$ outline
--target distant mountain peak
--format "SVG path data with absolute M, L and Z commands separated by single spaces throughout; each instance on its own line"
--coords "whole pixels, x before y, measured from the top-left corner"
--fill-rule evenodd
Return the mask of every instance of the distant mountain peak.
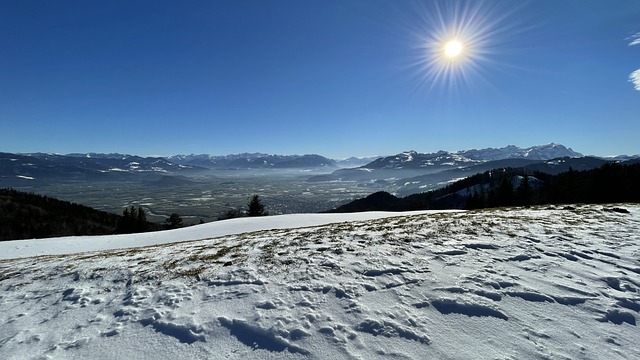
M 521 158 L 535 160 L 548 160 L 560 157 L 583 157 L 583 154 L 574 151 L 570 148 L 568 148 L 561 144 L 551 143 L 550 144 L 540 145 L 523 148 L 513 145 L 509 145 L 502 148 L 495 148 L 475 149 L 459 151 L 455 153 L 471 159 L 487 161 L 496 160 L 500 160 L 512 158 Z
M 427 168 L 436 166 L 457 167 L 466 166 L 481 162 L 510 159 L 548 160 L 563 157 L 583 157 L 583 155 L 572 150 L 572 149 L 556 143 L 549 144 L 541 145 L 523 148 L 513 145 L 508 145 L 502 148 L 492 148 L 463 150 L 455 152 L 451 152 L 440 150 L 434 153 L 419 153 L 413 150 L 406 151 L 398 154 L 380 158 L 362 167 L 376 169 Z

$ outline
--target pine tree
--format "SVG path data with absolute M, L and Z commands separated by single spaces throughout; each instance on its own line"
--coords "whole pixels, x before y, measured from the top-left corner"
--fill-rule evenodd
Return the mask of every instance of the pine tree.
M 139 206 L 137 209 L 134 205 L 124 209 L 122 216 L 118 222 L 117 231 L 119 233 L 129 233 L 144 232 L 149 230 L 149 224 L 147 220 L 145 211 Z
M 148 230 L 148 227 L 146 215 L 145 211 L 139 205 L 137 213 L 136 229 L 139 232 L 143 232 Z
M 183 226 L 183 220 L 180 216 L 180 215 L 176 213 L 172 213 L 169 218 L 165 219 L 165 225 L 164 225 L 166 229 L 174 229 L 179 228 Z
M 248 216 L 265 216 L 269 214 L 265 211 L 265 208 L 260 199 L 258 195 L 253 195 L 250 200 L 248 204 Z
M 525 175 L 523 178 L 521 183 L 517 190 L 517 195 L 518 205 L 529 207 L 532 203 L 532 191 L 531 187 L 529 183 L 529 176 Z
M 514 205 L 515 199 L 512 182 L 508 174 L 503 174 L 503 176 L 499 186 L 497 190 L 496 206 L 510 206 Z

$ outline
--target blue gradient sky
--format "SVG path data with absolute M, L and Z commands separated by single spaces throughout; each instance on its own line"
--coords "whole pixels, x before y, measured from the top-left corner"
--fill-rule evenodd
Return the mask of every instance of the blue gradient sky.
M 7 1 L 0 2 L 0 152 L 117 152 L 144 155 L 258 152 L 285 154 L 317 153 L 334 158 L 392 154 L 411 149 L 423 152 L 517 145 L 524 147 L 557 141 L 587 155 L 640 154 L 640 94 L 629 76 L 640 67 L 640 44 L 634 45 L 640 32 L 640 0 L 574 1 L 567 0 L 460 2 L 352 0 L 308 1 L 304 0 L 176 1 Z M 465 28 L 464 41 L 470 42 L 467 58 L 445 70 L 432 46 L 453 28 Z

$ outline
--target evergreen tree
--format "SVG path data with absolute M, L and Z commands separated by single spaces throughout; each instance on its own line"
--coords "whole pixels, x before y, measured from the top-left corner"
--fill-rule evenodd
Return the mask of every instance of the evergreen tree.
M 248 216 L 265 216 L 269 214 L 265 211 L 265 208 L 260 199 L 258 195 L 253 195 L 250 200 L 248 204 Z
M 139 206 L 137 209 L 134 205 L 124 209 L 123 214 L 119 221 L 118 220 L 117 232 L 123 234 L 128 233 L 144 232 L 150 230 L 150 225 L 147 220 L 145 211 Z
M 468 210 L 479 209 L 486 207 L 484 196 L 485 195 L 481 194 L 476 190 L 474 193 L 467 198 L 466 207 L 464 207 Z
M 529 183 L 529 176 L 525 175 L 523 178 L 521 183 L 517 190 L 517 195 L 516 193 L 518 205 L 525 206 L 529 206 L 533 203 L 531 198 L 532 194 L 531 187 Z
M 143 232 L 148 230 L 148 227 L 146 215 L 145 211 L 139 205 L 137 213 L 136 226 L 136 231 L 139 232 Z
M 515 198 L 513 189 L 513 185 L 511 180 L 508 174 L 504 174 L 501 182 L 496 191 L 495 196 L 495 202 L 496 202 L 494 206 L 510 206 L 514 205 L 514 198 Z
M 123 211 L 122 217 L 119 219 L 117 227 L 117 232 L 123 234 L 135 232 L 135 225 L 137 217 L 137 211 L 135 207 L 131 206 L 130 208 L 126 207 Z
M 172 213 L 169 218 L 165 219 L 165 229 L 174 229 L 179 228 L 183 226 L 183 220 L 180 216 L 180 215 L 176 213 Z
M 130 219 L 131 215 L 131 213 L 130 213 L 128 208 L 125 208 L 123 211 L 123 218 L 128 219 Z

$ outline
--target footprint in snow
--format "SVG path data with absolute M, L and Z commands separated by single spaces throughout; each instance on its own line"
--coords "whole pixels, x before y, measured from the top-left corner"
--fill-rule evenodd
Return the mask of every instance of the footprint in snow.
M 470 317 L 493 317 L 504 320 L 508 320 L 508 316 L 500 311 L 485 305 L 474 303 L 465 303 L 450 299 L 439 299 L 431 301 L 431 305 L 444 315 L 453 314 L 451 313 L 466 315 Z
M 287 351 L 294 354 L 298 353 L 304 355 L 310 355 L 310 352 L 304 349 L 290 343 L 273 329 L 265 329 L 256 324 L 251 324 L 243 320 L 235 319 L 229 319 L 225 317 L 219 317 L 218 320 L 223 327 L 229 329 L 231 335 L 238 339 L 241 343 L 254 349 L 262 349 L 274 352 L 282 352 Z M 294 338 L 299 339 L 302 334 L 294 328 Z M 291 337 L 292 332 L 289 332 L 289 337 Z

